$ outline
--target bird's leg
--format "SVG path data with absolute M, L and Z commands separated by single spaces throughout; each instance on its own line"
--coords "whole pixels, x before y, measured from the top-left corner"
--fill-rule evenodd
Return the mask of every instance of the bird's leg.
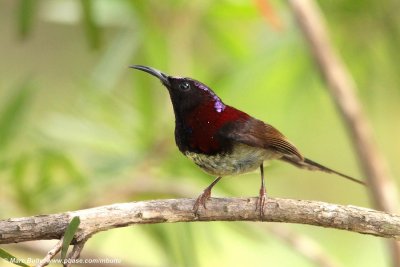
M 260 217 L 263 217 L 264 213 L 264 208 L 265 202 L 267 198 L 266 189 L 265 190 L 264 172 L 263 164 L 262 162 L 260 166 L 261 180 L 261 185 L 259 193 L 259 198 L 257 199 L 256 206 L 256 210 L 259 209 L 260 213 Z
M 193 209 L 196 215 L 198 210 L 200 205 L 202 205 L 206 210 L 206 206 L 205 204 L 208 199 L 210 199 L 211 195 L 211 191 L 213 187 L 222 177 L 217 177 L 203 192 L 203 193 L 199 195 L 195 202 Z

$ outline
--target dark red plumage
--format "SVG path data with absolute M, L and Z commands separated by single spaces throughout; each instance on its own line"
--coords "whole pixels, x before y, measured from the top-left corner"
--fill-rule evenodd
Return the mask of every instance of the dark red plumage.
M 183 134 L 188 135 L 187 140 L 190 151 L 212 155 L 229 150 L 230 148 L 219 134 L 220 129 L 231 122 L 240 120 L 244 122 L 250 118 L 248 114 L 227 105 L 222 112 L 217 112 L 214 107 L 214 103 L 210 100 L 209 102 L 195 108 L 191 111 L 183 116 L 183 122 L 189 131 Z

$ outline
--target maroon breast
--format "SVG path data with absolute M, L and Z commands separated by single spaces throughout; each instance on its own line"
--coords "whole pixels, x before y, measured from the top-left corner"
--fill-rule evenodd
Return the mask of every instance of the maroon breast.
M 234 108 L 226 105 L 223 110 L 217 110 L 214 103 L 211 100 L 208 104 L 199 106 L 184 117 L 184 127 L 186 128 L 185 139 L 187 143 L 186 145 L 189 151 L 210 155 L 224 152 L 230 149 L 230 143 L 223 139 L 218 133 L 221 128 L 228 123 L 239 120 L 245 120 L 249 118 L 249 115 Z

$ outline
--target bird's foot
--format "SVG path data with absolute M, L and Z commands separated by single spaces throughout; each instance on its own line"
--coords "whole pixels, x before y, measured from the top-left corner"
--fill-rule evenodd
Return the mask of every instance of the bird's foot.
M 256 203 L 256 208 L 255 210 L 259 209 L 260 218 L 262 218 L 264 215 L 264 211 L 265 203 L 268 197 L 267 196 L 265 188 L 261 188 L 259 194 L 259 196 Z
M 198 215 L 198 212 L 200 205 L 204 207 L 204 209 L 208 209 L 206 207 L 206 201 L 210 199 L 211 195 L 211 189 L 207 188 L 203 191 L 203 193 L 199 195 L 195 202 L 194 207 L 193 205 L 193 210 L 196 215 Z
M 198 211 L 201 204 L 206 210 L 206 202 L 211 196 L 211 191 L 213 187 L 213 186 L 223 177 L 219 176 L 204 190 L 202 194 L 198 196 L 193 207 L 194 214 L 197 216 L 198 216 Z

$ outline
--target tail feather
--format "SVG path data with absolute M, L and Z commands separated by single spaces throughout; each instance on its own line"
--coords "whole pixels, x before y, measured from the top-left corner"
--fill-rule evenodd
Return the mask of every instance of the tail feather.
M 332 173 L 340 176 L 354 182 L 362 185 L 367 186 L 365 182 L 352 177 L 336 171 L 322 165 L 311 160 L 305 157 L 303 161 L 301 161 L 297 158 L 287 157 L 288 156 L 284 156 L 280 159 L 303 169 L 313 170 L 324 171 L 322 172 Z

